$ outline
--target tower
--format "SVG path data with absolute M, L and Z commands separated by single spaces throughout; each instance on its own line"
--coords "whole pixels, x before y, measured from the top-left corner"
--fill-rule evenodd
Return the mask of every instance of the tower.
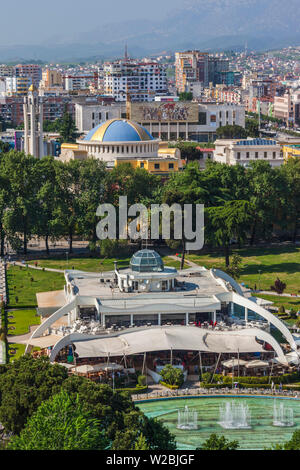
M 24 113 L 24 150 L 26 154 L 30 154 L 37 158 L 41 158 L 44 156 L 43 131 L 43 105 L 42 98 L 38 94 L 36 90 L 32 84 L 28 91 L 28 95 L 24 97 L 24 103 L 23 107 Z

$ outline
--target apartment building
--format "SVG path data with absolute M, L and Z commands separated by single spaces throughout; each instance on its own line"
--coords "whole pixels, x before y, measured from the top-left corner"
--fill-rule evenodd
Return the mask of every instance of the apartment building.
M 159 94 L 165 95 L 168 91 L 166 70 L 164 65 L 153 62 L 139 62 L 127 59 L 110 63 L 105 63 L 103 67 L 103 79 L 104 93 L 113 97 L 116 101 L 125 102 L 129 96 L 132 102 L 149 102 L 154 101 L 156 95 Z

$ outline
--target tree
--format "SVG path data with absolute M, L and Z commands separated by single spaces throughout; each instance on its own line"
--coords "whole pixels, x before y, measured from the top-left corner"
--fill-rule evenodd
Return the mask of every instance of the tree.
M 279 280 L 281 279 L 277 278 L 273 286 L 270 287 L 271 290 L 274 291 L 279 294 L 282 294 L 286 288 L 286 284 Z
M 135 444 L 135 449 L 133 450 L 150 450 L 150 448 L 148 444 L 147 443 L 146 438 L 142 435 L 144 434 L 140 434 L 140 435 L 136 441 Z
M 99 385 L 83 377 L 72 376 L 68 378 L 67 369 L 57 364 L 50 364 L 48 358 L 33 359 L 29 356 L 24 356 L 10 364 L 0 367 L 0 393 L 1 397 L 0 412 L 0 422 L 4 425 L 6 432 L 21 433 L 30 417 L 36 412 L 41 404 L 64 390 L 73 404 L 78 400 L 82 414 L 98 420 L 100 430 L 115 449 L 122 448 L 130 442 L 128 449 L 134 449 L 136 442 L 141 434 L 145 437 L 147 444 L 151 450 L 176 450 L 175 438 L 161 422 L 146 416 L 134 405 L 129 394 L 125 392 L 121 393 L 115 392 L 107 385 Z M 131 436 L 124 445 L 125 436 Z
M 284 178 L 285 183 L 284 187 L 285 191 L 281 193 L 284 195 L 284 209 L 280 212 L 281 223 L 282 221 L 286 227 L 292 226 L 292 239 L 295 244 L 297 237 L 298 231 L 300 223 L 300 207 L 299 203 L 300 195 L 300 160 L 291 158 L 287 161 L 285 165 L 282 165 L 279 170 Z M 287 208 L 288 206 L 288 210 L 283 210 Z
M 193 99 L 193 93 L 191 92 L 181 92 L 179 95 L 179 101 L 192 101 Z
M 250 209 L 250 205 L 248 201 L 242 201 L 233 201 L 227 202 L 222 206 L 206 208 L 206 213 L 205 234 L 207 239 L 215 246 L 223 247 L 225 258 L 226 268 L 228 268 L 230 263 L 230 243 L 232 239 L 236 239 L 240 243 L 245 240 L 249 224 L 251 220 L 251 216 L 249 215 Z
M 248 181 L 247 186 L 249 193 L 248 199 L 251 204 L 249 208 L 252 218 L 250 230 L 250 244 L 253 245 L 256 239 L 260 237 L 268 240 L 272 235 L 274 225 L 279 222 L 280 214 L 287 210 L 284 207 L 285 182 L 281 172 L 277 169 L 272 169 L 269 163 L 265 161 L 251 162 L 247 171 L 247 175 Z
M 60 140 L 61 142 L 72 143 L 76 142 L 76 137 L 77 139 L 79 135 L 74 121 L 70 113 L 66 110 L 65 110 L 63 115 L 61 119 L 58 124 L 57 129 L 60 135 Z
M 66 368 L 56 365 L 52 365 L 47 358 L 34 359 L 29 356 L 23 356 L 18 360 L 6 365 L 1 366 L 0 371 L 0 393 L 1 397 L 0 412 L 0 421 L 8 432 L 19 433 L 23 428 L 28 419 L 37 409 L 43 401 L 48 399 L 53 395 L 59 392 L 61 385 L 68 377 Z
M 182 371 L 179 369 L 174 367 L 170 364 L 168 364 L 162 369 L 161 373 L 160 373 L 164 382 L 169 385 L 175 385 L 179 387 L 183 384 L 184 380 L 184 376 Z
M 203 443 L 201 447 L 200 447 L 195 450 L 223 450 L 227 451 L 236 450 L 240 447 L 238 441 L 230 441 L 223 436 L 218 437 L 216 434 L 211 434 L 211 436 Z
M 98 218 L 96 212 L 99 205 L 107 202 L 107 188 L 108 172 L 106 169 L 105 163 L 97 159 L 89 158 L 88 159 L 80 162 L 78 166 L 78 232 L 89 240 L 95 244 L 97 240 L 96 229 Z
M 11 201 L 10 205 L 5 212 L 3 219 L 3 226 L 7 236 L 12 239 L 22 234 L 24 253 L 27 254 L 27 244 L 34 230 L 38 216 L 38 208 L 37 193 L 40 182 L 38 178 L 37 167 L 38 160 L 31 156 L 27 155 L 23 152 L 12 151 L 3 155 L 1 159 L 1 173 L 5 178 L 9 179 L 10 185 L 10 191 Z
M 242 270 L 242 257 L 237 254 L 233 254 L 229 267 L 227 267 L 226 271 L 233 279 L 238 280 L 241 274 Z
M 237 125 L 225 125 L 227 126 L 222 126 L 217 129 L 216 132 L 218 138 L 227 139 L 234 139 L 247 138 L 247 134 L 246 130 L 242 127 Z
M 62 390 L 59 394 L 55 395 L 48 400 L 43 402 L 34 414 L 30 417 L 20 435 L 13 437 L 8 445 L 8 449 L 15 450 L 101 450 L 106 449 L 109 443 L 103 432 L 100 428 L 100 422 L 84 409 L 78 397 L 74 400 L 68 395 L 66 391 Z
M 257 120 L 253 119 L 246 118 L 245 123 L 245 129 L 247 136 L 248 137 L 252 137 L 254 138 L 259 137 L 259 123 Z
M 49 254 L 49 239 L 54 240 L 60 236 L 61 232 L 61 228 L 58 220 L 56 216 L 56 209 L 59 204 L 58 199 L 59 189 L 56 176 L 58 163 L 53 157 L 45 157 L 42 159 L 37 161 L 37 167 L 38 177 L 40 184 L 37 194 L 38 206 L 38 216 L 36 222 L 36 227 L 35 231 L 38 236 L 45 237 L 46 252 Z

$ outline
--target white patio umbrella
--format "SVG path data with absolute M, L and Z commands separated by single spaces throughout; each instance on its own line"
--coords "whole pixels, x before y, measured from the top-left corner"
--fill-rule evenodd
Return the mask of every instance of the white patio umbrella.
M 249 361 L 249 362 L 245 364 L 245 366 L 247 369 L 254 368 L 265 368 L 269 367 L 269 362 L 265 361 L 257 360 L 252 360 L 254 361 Z
M 233 359 L 226 361 L 222 362 L 222 365 L 226 368 L 232 368 L 240 366 L 244 366 L 247 362 L 241 359 Z

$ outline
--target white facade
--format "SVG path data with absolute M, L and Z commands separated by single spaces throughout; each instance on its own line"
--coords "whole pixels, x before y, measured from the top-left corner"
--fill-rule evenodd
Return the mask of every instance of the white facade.
M 231 165 L 239 164 L 247 167 L 251 161 L 256 161 L 261 160 L 266 161 L 273 167 L 277 167 L 283 164 L 284 161 L 280 146 L 276 141 L 264 139 L 254 139 L 248 138 L 247 140 L 239 139 L 232 140 L 230 139 L 220 139 L 215 141 L 214 161 Z
M 91 80 L 90 77 L 82 77 L 84 76 L 76 77 L 70 77 L 68 76 L 64 78 L 64 82 L 65 90 L 70 91 L 74 91 L 83 90 L 88 88 Z
M 75 120 L 76 126 L 79 132 L 86 132 L 100 124 L 102 122 L 112 119 L 117 119 L 122 117 L 122 114 L 126 113 L 126 105 L 118 104 L 109 105 L 91 104 L 84 104 L 84 105 L 76 103 L 75 106 Z
M 147 102 L 154 101 L 155 96 L 158 92 L 164 94 L 167 92 L 167 78 L 165 69 L 162 65 L 155 63 L 141 63 L 130 61 L 121 61 L 117 62 L 104 64 L 103 70 L 104 78 L 104 90 L 105 94 L 113 96 L 116 101 L 125 102 L 128 94 L 130 95 L 131 101 L 145 101 Z

